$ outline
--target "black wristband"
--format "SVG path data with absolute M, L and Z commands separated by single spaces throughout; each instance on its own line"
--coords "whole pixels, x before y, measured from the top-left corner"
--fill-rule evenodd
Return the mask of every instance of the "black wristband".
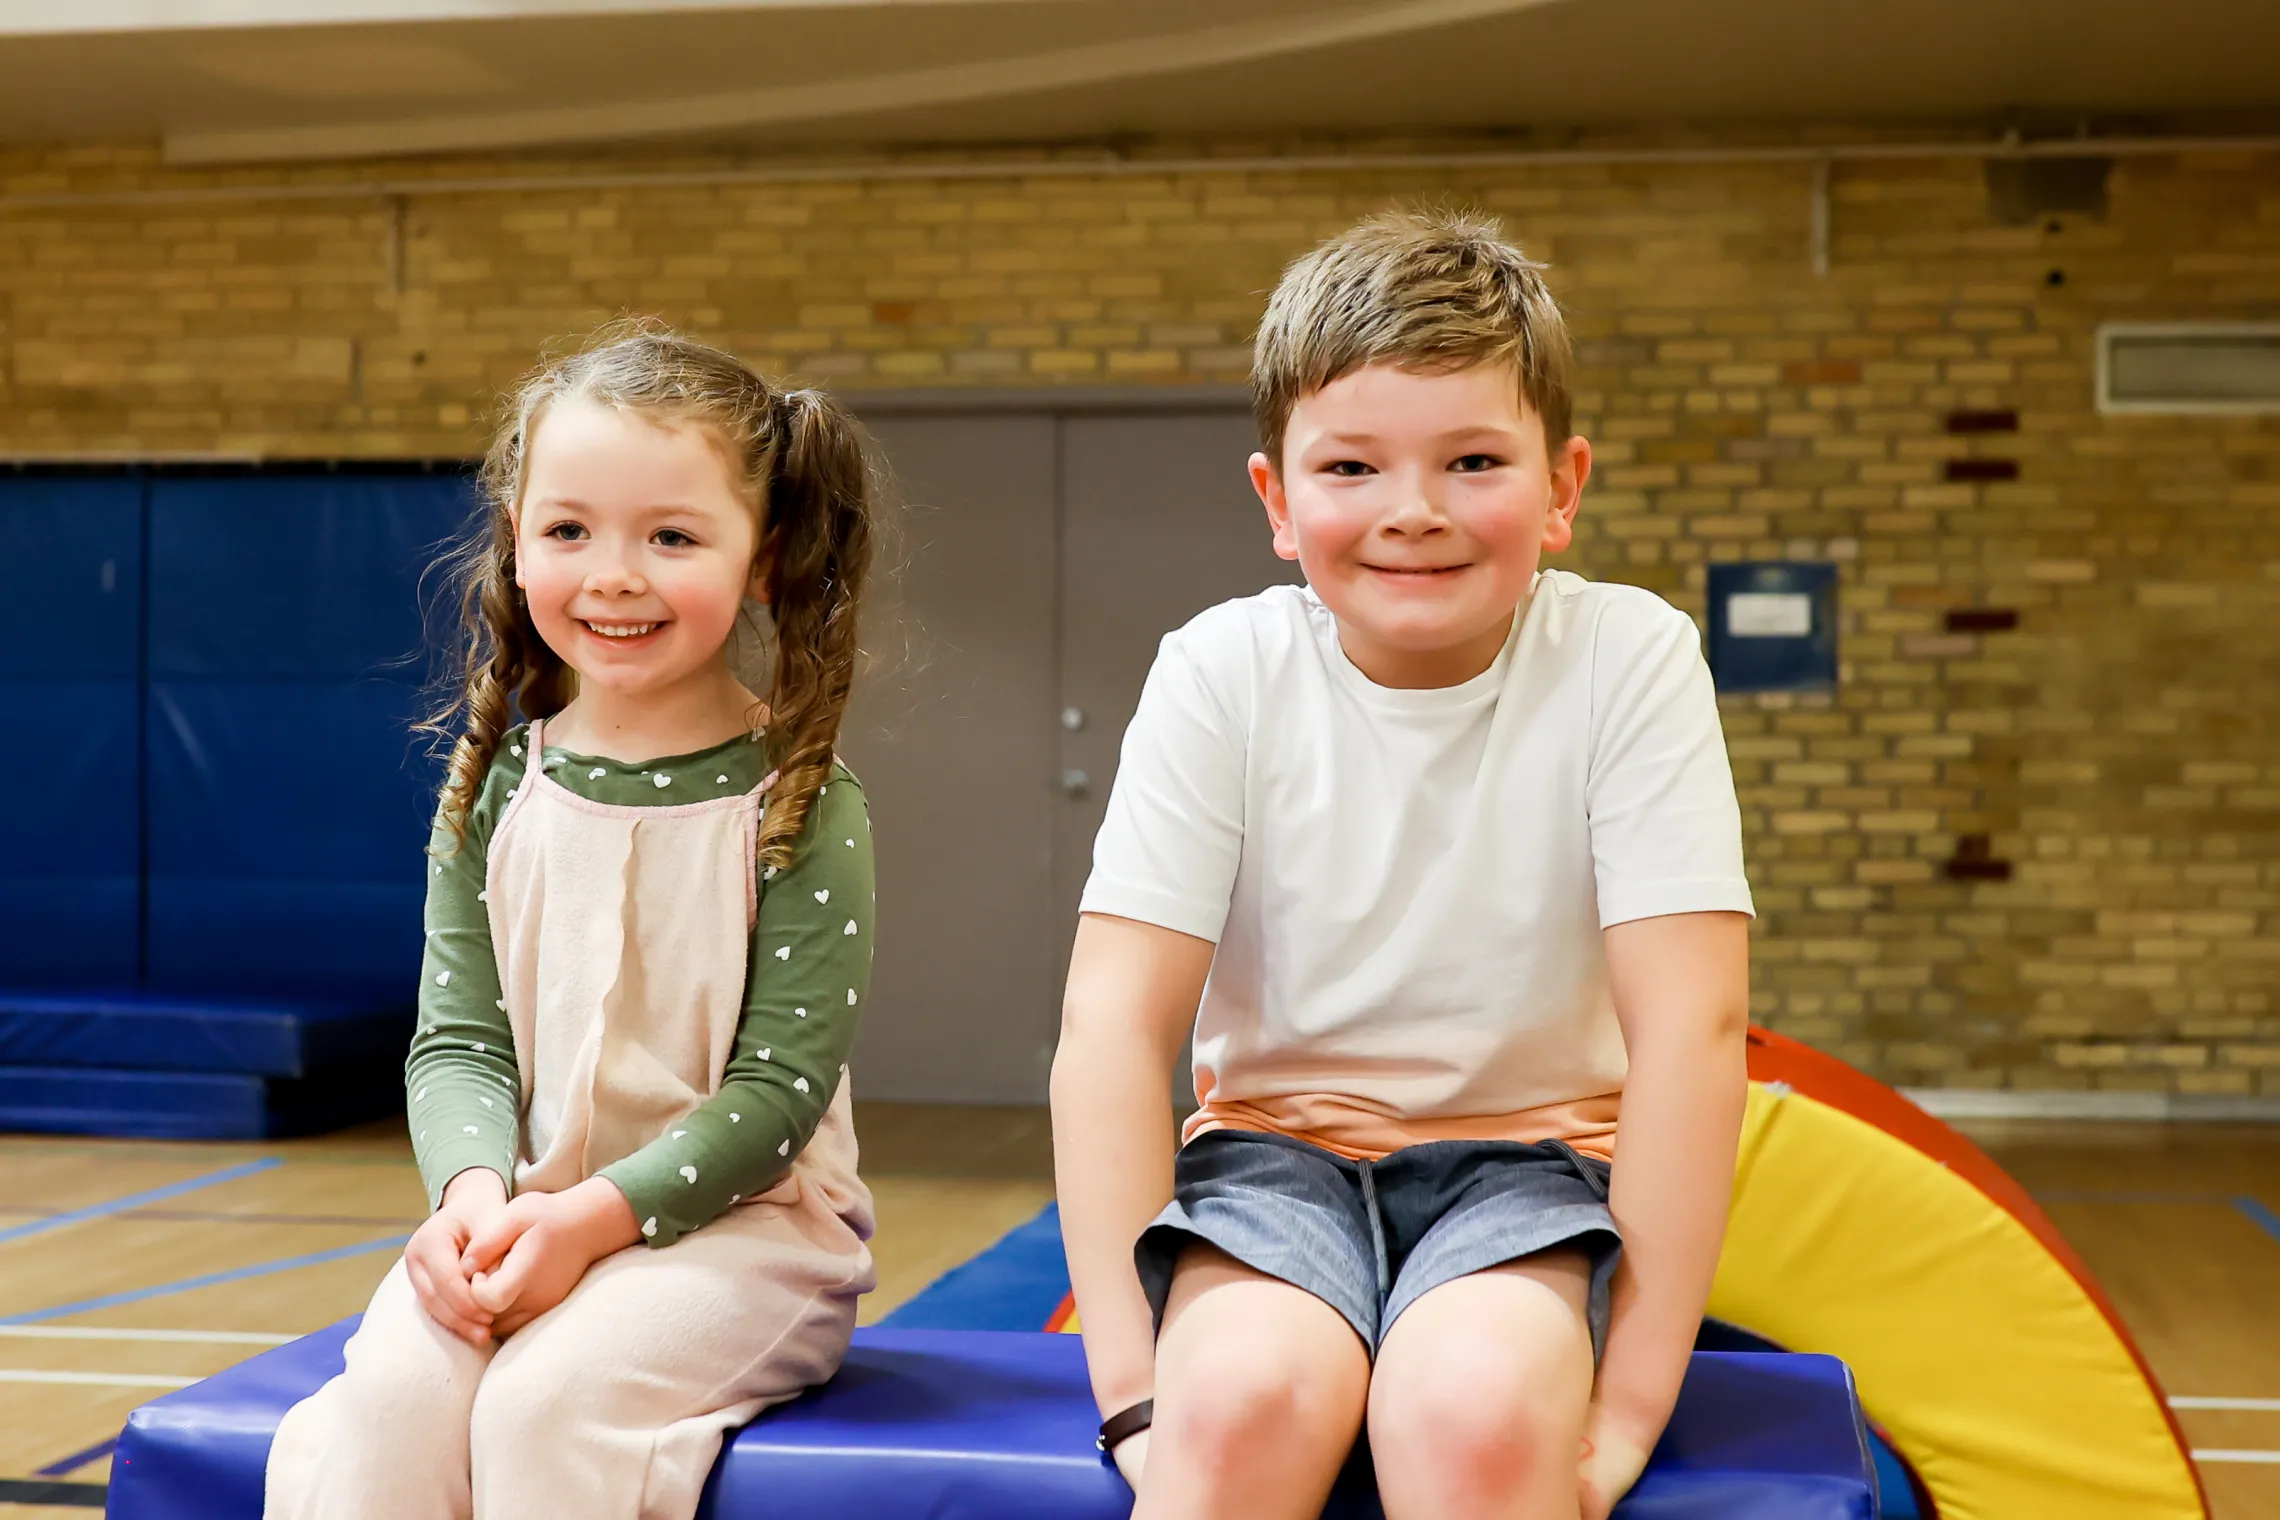
M 1154 1401 L 1150 1398 L 1141 1401 L 1111 1416 L 1101 1424 L 1095 1446 L 1105 1455 L 1112 1454 L 1115 1447 L 1125 1440 L 1151 1427 Z

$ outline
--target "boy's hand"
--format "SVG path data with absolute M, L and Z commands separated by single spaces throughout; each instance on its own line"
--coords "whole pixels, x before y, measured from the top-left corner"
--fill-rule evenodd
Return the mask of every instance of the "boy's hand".
M 1149 1432 L 1143 1430 L 1120 1442 L 1111 1453 L 1114 1463 L 1131 1488 L 1137 1493 L 1147 1454 Z
M 1586 1420 L 1581 1463 L 1581 1520 L 1606 1520 L 1614 1506 L 1637 1481 L 1648 1459 L 1649 1447 L 1615 1424 L 1595 1401 Z
M 475 1301 L 460 1262 L 470 1240 L 508 1207 L 506 1185 L 496 1172 L 477 1166 L 461 1172 L 447 1184 L 441 1204 L 408 1241 L 404 1257 L 408 1277 L 422 1307 L 439 1325 L 478 1348 L 491 1343 L 493 1314 Z
M 459 1260 L 472 1302 L 490 1317 L 491 1334 L 503 1340 L 565 1299 L 594 1262 L 640 1239 L 630 1204 L 611 1182 L 595 1177 L 559 1193 L 527 1193 L 512 1200 L 466 1242 Z

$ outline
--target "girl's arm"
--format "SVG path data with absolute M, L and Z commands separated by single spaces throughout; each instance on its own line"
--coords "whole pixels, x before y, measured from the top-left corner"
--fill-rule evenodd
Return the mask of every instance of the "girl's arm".
M 1585 1516 L 1597 1520 L 1635 1480 L 1675 1403 L 1716 1270 L 1727 1217 L 1747 1088 L 1748 919 L 1739 913 L 1706 912 L 1640 919 L 1611 926 L 1603 935 L 1614 1000 L 1629 1054 L 1610 1204 L 1624 1242 L 1613 1286 L 1611 1318 L 1587 1434 Z
M 1176 1139 L 1169 1102 L 1174 1066 L 1196 1014 L 1215 950 L 1211 941 L 1129 919 L 1086 913 L 1076 936 L 1051 1084 L 1056 1181 L 1065 1246 L 1095 1398 L 1104 1417 L 1152 1395 L 1155 1340 L 1153 1318 L 1134 1266 L 1134 1246 L 1145 1227 L 1171 1198 Z
M 514 1048 L 484 901 L 488 840 L 509 792 L 522 779 L 524 729 L 509 732 L 466 824 L 464 839 L 457 840 L 439 823 L 433 831 L 427 861 L 426 937 L 419 983 L 417 1027 L 406 1062 L 407 1115 L 431 1208 L 441 1204 L 446 1187 L 462 1172 L 477 1167 L 495 1172 L 510 1195 L 520 1143 L 520 1089 Z
M 859 781 L 838 766 L 813 805 L 793 865 L 760 884 L 760 904 L 748 960 L 746 1004 L 720 1090 L 657 1140 L 603 1170 L 585 1186 L 614 1186 L 630 1208 L 634 1237 L 660 1248 L 717 1217 L 741 1200 L 759 1195 L 783 1175 L 807 1144 L 842 1080 L 869 988 L 875 925 L 875 871 L 867 807 Z

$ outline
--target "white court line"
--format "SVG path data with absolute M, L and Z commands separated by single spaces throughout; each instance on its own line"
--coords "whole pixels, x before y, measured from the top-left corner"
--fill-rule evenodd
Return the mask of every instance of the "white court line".
M 45 1369 L 24 1369 L 0 1368 L 0 1384 L 54 1384 L 137 1387 L 176 1389 L 186 1387 L 200 1379 L 152 1374 L 101 1373 Z
M 2258 1412 L 2280 1412 L 2280 1398 L 2258 1398 L 2207 1396 L 2176 1396 L 2167 1400 L 2171 1407 L 2181 1409 L 2249 1411 Z
M 2280 1450 L 2211 1449 L 2191 1451 L 2191 1456 L 2196 1462 L 2209 1463 L 2233 1463 L 2267 1465 L 2280 1465 Z
M 64 1340 L 269 1345 L 282 1345 L 298 1338 L 290 1335 L 249 1332 L 63 1326 L 25 1325 L 0 1325 L 0 1337 Z

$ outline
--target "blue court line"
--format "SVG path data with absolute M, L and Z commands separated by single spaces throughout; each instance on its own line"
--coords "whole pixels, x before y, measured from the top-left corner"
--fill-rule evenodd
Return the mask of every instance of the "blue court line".
M 2234 1206 L 2277 1242 L 2280 1242 L 2280 1215 L 2256 1198 L 2244 1195 L 2233 1199 Z
M 37 1235 L 86 1221 L 109 1217 L 196 1191 L 259 1174 L 283 1165 L 279 1158 L 266 1158 L 78 1209 L 67 1211 L 0 1230 L 0 1244 Z
M 2280 1242 L 2280 1215 L 2253 1195 L 2237 1195 L 2214 1192 L 2139 1192 L 2119 1190 L 2059 1189 L 2032 1194 L 2038 1202 L 2091 1202 L 2178 1205 L 2225 1206 L 2235 1209 L 2263 1232 Z
M 237 1281 L 265 1276 L 361 1255 L 402 1248 L 411 1237 L 406 1234 L 276 1260 L 7 1316 L 0 1316 L 0 1325 L 37 1323 Z
M 116 1447 L 118 1437 L 109 1437 L 90 1447 L 38 1469 L 36 1475 L 43 1477 L 60 1478 L 112 1454 Z

